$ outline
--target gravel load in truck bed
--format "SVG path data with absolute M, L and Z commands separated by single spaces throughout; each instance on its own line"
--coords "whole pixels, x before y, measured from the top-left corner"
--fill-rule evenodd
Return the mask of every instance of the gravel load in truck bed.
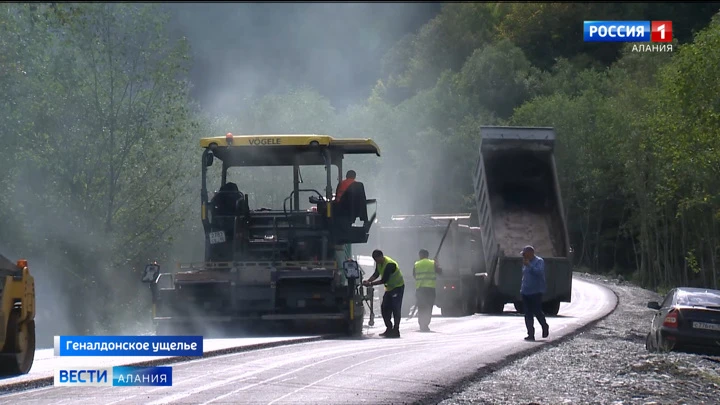
M 657 294 L 617 280 L 606 280 L 601 277 L 585 275 L 583 277 L 603 283 L 616 292 L 619 298 L 618 308 L 612 314 L 590 329 L 559 345 L 542 350 L 530 356 L 516 361 L 481 379 L 468 384 L 460 391 L 440 403 L 444 405 L 475 404 L 674 404 L 720 404 L 720 358 L 708 355 L 677 353 L 658 354 L 646 352 L 644 343 L 653 311 L 646 308 L 647 302 L 661 299 Z M 549 321 L 552 330 L 552 317 Z
M 537 213 L 524 210 L 514 210 L 509 209 L 500 211 L 494 213 L 493 220 L 496 240 L 504 252 L 506 256 L 518 256 L 521 249 L 527 245 L 532 245 L 535 249 L 536 254 L 542 257 L 554 257 L 558 255 L 553 248 L 551 234 L 548 222 L 549 214 Z

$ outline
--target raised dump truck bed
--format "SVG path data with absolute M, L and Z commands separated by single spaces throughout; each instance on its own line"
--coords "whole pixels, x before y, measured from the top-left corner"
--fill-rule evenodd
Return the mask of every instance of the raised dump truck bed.
M 571 253 L 554 156 L 555 134 L 553 128 L 515 127 L 481 127 L 482 140 L 474 173 L 474 186 L 486 275 L 482 298 L 482 311 L 492 313 L 502 312 L 504 305 L 511 302 L 522 312 L 520 292 L 522 259 L 519 252 L 526 245 L 534 245 L 537 255 L 545 259 L 547 291 L 543 299 L 543 307 L 546 313 L 553 315 L 558 313 L 560 302 L 570 302 L 572 281 Z

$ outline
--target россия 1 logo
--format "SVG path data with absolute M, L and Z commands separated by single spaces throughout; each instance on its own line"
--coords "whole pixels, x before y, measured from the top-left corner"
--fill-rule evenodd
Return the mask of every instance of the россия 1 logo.
M 672 52 L 672 21 L 584 21 L 584 42 L 625 42 L 638 43 L 633 45 L 632 52 Z

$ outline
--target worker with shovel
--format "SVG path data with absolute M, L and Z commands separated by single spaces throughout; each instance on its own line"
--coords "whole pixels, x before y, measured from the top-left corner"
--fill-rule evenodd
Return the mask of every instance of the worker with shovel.
M 418 321 L 421 331 L 428 332 L 435 300 L 436 274 L 441 274 L 441 270 L 437 264 L 437 260 L 445 240 L 452 225 L 456 218 L 450 218 L 436 253 L 432 260 L 428 259 L 430 253 L 424 249 L 419 252 L 420 260 L 416 262 L 413 270 L 413 274 L 416 280 L 416 303 L 411 309 L 409 320 L 418 312 Z M 422 305 L 422 313 L 419 311 Z
M 373 250 L 372 257 L 376 263 L 376 269 L 373 275 L 368 279 L 363 281 L 363 286 L 373 286 L 381 284 L 385 285 L 385 293 L 381 305 L 381 311 L 386 327 L 386 331 L 380 334 L 380 336 L 390 338 L 400 338 L 399 327 L 404 290 L 404 280 L 402 274 L 396 261 L 389 257 L 384 255 L 381 250 Z M 393 317 L 395 322 L 394 327 L 392 323 Z
M 436 280 L 437 276 L 441 271 L 436 261 L 429 258 L 429 252 L 422 248 L 419 252 L 419 260 L 414 263 L 413 273 L 416 283 L 416 300 L 418 320 L 419 327 L 421 332 L 430 332 L 429 326 L 431 319 L 436 296 Z

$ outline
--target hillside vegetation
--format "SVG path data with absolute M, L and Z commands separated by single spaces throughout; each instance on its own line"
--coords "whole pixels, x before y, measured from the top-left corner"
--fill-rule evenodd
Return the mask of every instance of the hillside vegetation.
M 189 98 L 189 42 L 169 40 L 166 16 L 151 4 L 10 4 L 0 5 L 0 137 L 3 144 L 0 204 L 0 252 L 13 258 L 26 257 L 49 282 L 38 284 L 57 308 L 72 308 L 66 324 L 85 332 L 122 325 L 147 316 L 138 270 L 147 260 L 172 260 L 178 251 L 202 252 L 198 210 L 198 136 L 234 133 L 326 133 L 338 136 L 373 137 L 381 146 L 384 158 L 353 161 L 369 193 L 379 198 L 383 214 L 472 210 L 470 176 L 482 125 L 554 126 L 558 134 L 557 161 L 577 264 L 591 269 L 633 273 L 644 286 L 655 287 L 689 284 L 720 287 L 720 107 L 717 96 L 720 92 L 720 22 L 713 18 L 720 3 L 687 4 L 613 3 L 462 3 L 444 4 L 440 13 L 415 33 L 409 33 L 385 54 L 382 73 L 366 101 L 337 112 L 326 98 L 309 87 L 263 97 L 249 110 L 221 118 L 204 111 Z M 585 19 L 673 20 L 673 53 L 639 53 L 619 44 L 583 43 L 581 23 Z M 267 190 L 284 198 L 287 190 Z

